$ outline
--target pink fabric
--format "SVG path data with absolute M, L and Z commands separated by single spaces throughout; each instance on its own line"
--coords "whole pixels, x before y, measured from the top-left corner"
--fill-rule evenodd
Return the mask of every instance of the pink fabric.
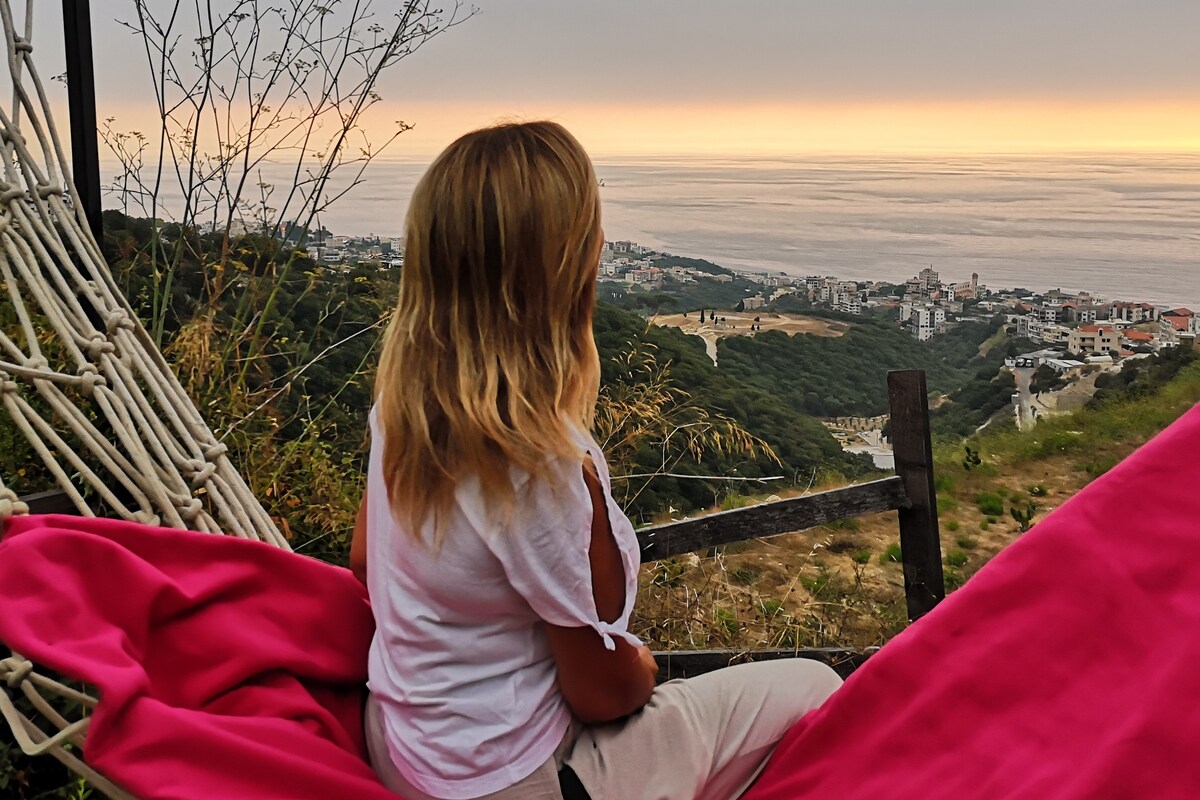
M 1056 798 L 1200 798 L 1200 541 L 1200 407 L 1024 535 L 936 609 L 873 656 L 826 705 L 800 722 L 787 736 L 746 800 L 922 798 Z
M 1200 459 L 1200 409 L 1193 412 L 1008 548 L 938 609 L 883 648 L 826 704 L 790 732 L 746 800 L 922 798 L 1194 798 L 1200 796 L 1200 712 Z M 363 762 L 359 706 L 372 623 L 363 590 L 346 571 L 254 543 L 99 520 L 36 516 L 10 521 L 0 549 L 0 639 L 55 670 L 98 685 L 103 696 L 86 749 L 89 760 L 142 798 L 243 798 L 391 798 Z
M 373 623 L 364 590 L 347 571 L 254 542 L 142 526 L 118 521 L 45 516 L 9 520 L 0 549 L 0 641 L 57 672 L 98 685 L 102 700 L 94 716 L 86 751 L 88 761 L 139 797 L 187 800 L 288 798 L 394 800 L 364 761 L 361 709 Z

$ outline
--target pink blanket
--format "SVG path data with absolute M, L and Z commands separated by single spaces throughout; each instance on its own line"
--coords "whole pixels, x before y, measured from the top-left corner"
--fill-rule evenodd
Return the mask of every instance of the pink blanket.
M 257 543 L 105 520 L 47 516 L 10 519 L 0 549 L 0 640 L 44 666 L 98 686 L 103 699 L 94 716 L 86 750 L 89 762 L 139 797 L 190 800 L 374 798 L 393 800 L 365 763 L 360 708 L 373 623 L 364 591 L 348 571 Z
M 939 607 L 872 658 L 824 708 L 804 719 L 787 737 L 746 800 L 926 798 L 1200 798 L 1200 550 L 1200 409 L 1195 411 L 1024 536 Z M 103 696 L 86 748 L 89 760 L 144 799 L 391 798 L 363 763 L 359 708 L 371 622 L 363 591 L 346 571 L 257 544 L 109 521 L 45 517 L 12 520 L 0 548 L 0 639 L 54 670 L 98 685 Z
M 746 800 L 937 798 L 1080 798 L 1200 798 L 1200 408 L 1196 409 L 1121 465 L 1091 485 L 999 555 L 961 589 L 869 660 L 822 709 L 808 716 L 790 732 Z

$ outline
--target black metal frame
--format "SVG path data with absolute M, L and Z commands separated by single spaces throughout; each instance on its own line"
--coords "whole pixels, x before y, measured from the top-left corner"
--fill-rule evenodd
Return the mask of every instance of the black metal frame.
M 82 210 L 97 241 L 102 241 L 102 218 L 94 66 L 89 0 L 63 0 L 64 35 L 71 143 L 73 180 L 83 206 Z

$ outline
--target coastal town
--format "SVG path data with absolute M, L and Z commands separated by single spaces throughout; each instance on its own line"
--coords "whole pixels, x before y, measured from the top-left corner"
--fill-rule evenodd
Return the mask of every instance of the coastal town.
M 679 290 L 686 299 L 688 287 L 707 282 L 727 285 L 739 280 L 747 285 L 744 294 L 725 311 L 742 313 L 773 309 L 786 297 L 814 309 L 893 320 L 918 340 L 927 341 L 966 321 L 988 321 L 1003 314 L 1010 334 L 1045 346 L 1019 358 L 1019 366 L 1050 366 L 1060 372 L 1075 371 L 1085 364 L 1110 361 L 1178 346 L 1195 346 L 1200 338 L 1200 316 L 1192 310 L 1123 299 L 1109 299 L 1091 292 L 1033 291 L 1017 288 L 991 288 L 981 283 L 978 273 L 959 281 L 946 280 L 930 265 L 903 283 L 849 280 L 829 275 L 800 276 L 758 269 L 726 269 L 704 262 L 704 266 L 672 265 L 673 255 L 626 240 L 604 242 L 599 267 L 599 280 L 632 294 Z M 330 269 L 348 269 L 355 264 L 370 264 L 382 269 L 403 267 L 404 237 L 340 236 L 323 229 L 309 234 L 302 244 L 317 262 Z M 714 316 L 712 326 L 724 324 Z
M 992 289 L 980 283 L 978 273 L 963 281 L 946 281 L 930 266 L 902 284 L 874 281 L 863 282 L 818 275 L 803 277 L 762 270 L 735 269 L 719 271 L 683 266 L 662 267 L 657 264 L 672 256 L 628 241 L 605 242 L 599 268 L 601 281 L 620 282 L 635 291 L 651 292 L 664 289 L 670 284 L 688 285 L 701 281 L 730 282 L 740 277 L 757 289 L 738 302 L 736 312 L 747 312 L 767 308 L 790 295 L 812 306 L 853 316 L 869 315 L 894 319 L 916 339 L 926 341 L 967 320 L 987 321 L 1003 313 L 1012 335 L 1048 346 L 1029 356 L 1040 360 L 1073 361 L 1072 355 L 1096 359 L 1114 359 L 1180 345 L 1193 346 L 1200 335 L 1200 317 L 1189 308 L 1174 308 L 1136 301 L 1110 300 L 1091 292 L 1033 291 L 1022 289 Z

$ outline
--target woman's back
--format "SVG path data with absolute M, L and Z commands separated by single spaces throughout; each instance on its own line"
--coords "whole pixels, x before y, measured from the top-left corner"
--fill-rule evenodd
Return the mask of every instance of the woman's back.
M 628 613 L 611 625 L 599 622 L 587 567 L 593 505 L 583 478 L 583 460 L 559 459 L 550 472 L 561 478 L 555 483 L 514 472 L 515 503 L 508 521 L 489 504 L 477 479 L 464 479 L 457 488 L 440 547 L 432 546 L 432 530 L 426 530 L 423 543 L 399 525 L 387 503 L 383 481 L 382 436 L 375 425 L 368 486 L 368 585 L 377 624 L 369 665 L 371 691 L 380 703 L 394 762 L 409 782 L 432 795 L 474 797 L 512 785 L 529 774 L 563 738 L 572 716 L 556 684 L 556 667 L 542 622 L 574 627 L 591 626 L 602 634 L 624 635 Z M 622 552 L 627 578 L 626 610 L 633 608 L 638 554 L 633 528 L 612 502 L 602 456 L 590 437 L 578 431 L 579 448 L 596 462 L 608 504 L 610 526 Z

